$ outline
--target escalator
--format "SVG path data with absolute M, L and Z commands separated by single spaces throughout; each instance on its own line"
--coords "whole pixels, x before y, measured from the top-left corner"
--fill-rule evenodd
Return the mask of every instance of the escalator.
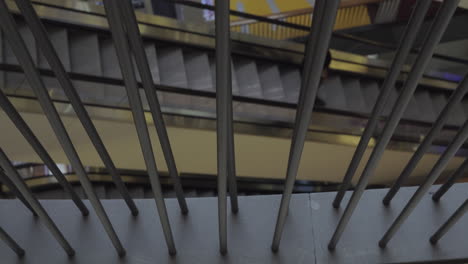
M 214 56 L 213 51 L 160 41 L 156 36 L 146 36 L 145 49 L 156 84 L 178 88 L 182 94 L 185 90 L 193 94 L 207 94 L 213 97 L 215 92 L 214 75 Z M 65 24 L 57 25 L 51 20 L 46 26 L 52 41 L 69 73 L 91 78 L 120 80 L 121 76 L 114 47 L 108 32 L 100 32 L 84 26 L 76 29 L 76 24 Z M 273 105 L 278 104 L 296 104 L 300 90 L 301 68 L 297 63 L 286 63 L 273 58 L 265 59 L 236 54 L 232 56 L 233 95 L 248 100 L 269 102 Z M 323 82 L 318 95 L 324 102 L 323 110 L 339 111 L 344 113 L 368 115 L 376 100 L 382 80 L 368 75 L 357 76 L 353 73 L 338 71 Z M 421 87 L 414 96 L 404 116 L 406 120 L 432 123 L 446 102 L 448 91 L 431 87 Z M 123 87 L 115 86 L 80 80 L 75 80 L 76 87 L 85 102 L 102 104 L 119 107 L 128 105 Z M 214 102 L 182 95 L 164 93 L 159 98 L 163 106 L 202 110 L 214 112 Z M 32 96 L 32 91 L 22 73 L 10 72 L 2 72 L 1 85 L 6 93 L 11 96 Z M 35 61 L 40 69 L 48 70 L 49 66 L 34 44 L 32 34 L 18 17 L 22 34 Z M 448 125 L 458 126 L 465 120 L 468 109 L 468 102 L 463 102 L 456 111 Z M 5 40 L 1 39 L 3 50 L 0 62 L 5 65 L 19 65 Z M 66 99 L 54 77 L 45 77 L 52 98 L 61 100 Z M 384 115 L 388 115 L 392 105 L 398 94 L 398 86 L 393 91 Z M 333 56 L 337 61 L 342 58 Z M 246 109 L 237 109 L 240 113 Z
M 148 58 L 164 114 L 194 118 L 199 126 L 206 119 L 213 120 L 215 116 L 215 90 L 214 39 L 210 28 L 184 25 L 172 20 L 142 14 L 138 16 Z M 290 129 L 295 117 L 295 111 L 300 89 L 303 45 L 284 41 L 274 41 L 238 33 L 232 33 L 232 74 L 234 102 L 234 118 L 237 123 L 255 124 L 257 135 L 290 137 L 280 129 Z M 59 5 L 51 0 L 35 1 L 36 12 L 42 17 L 54 45 L 85 105 L 105 109 L 128 109 L 128 103 L 119 66 L 103 10 L 99 7 L 80 7 Z M 311 130 L 335 136 L 338 140 L 326 138 L 322 142 L 341 145 L 344 141 L 338 137 L 344 135 L 359 137 L 378 95 L 389 62 L 365 57 L 332 49 L 331 75 L 323 81 L 317 96 L 324 102 L 316 107 Z M 398 150 L 412 151 L 435 120 L 456 85 L 453 81 L 426 76 L 422 80 L 405 113 L 402 121 L 394 136 Z M 0 35 L 1 52 L 0 57 L 0 86 L 10 99 L 23 107 L 24 112 L 32 112 L 27 102 L 34 99 L 34 95 L 5 39 Z M 61 114 L 71 114 L 71 109 L 66 107 L 67 99 L 40 52 L 35 45 L 32 34 L 25 25 L 21 17 L 16 16 L 21 32 L 49 90 L 51 97 L 58 103 L 66 105 L 61 108 Z M 462 100 L 448 122 L 447 128 L 436 141 L 439 146 L 447 144 L 458 128 L 468 116 L 468 100 Z M 388 116 L 399 92 L 399 87 L 409 69 L 408 65 L 401 74 L 398 85 L 392 90 L 383 115 Z M 149 109 L 144 92 L 140 89 L 145 109 Z M 19 13 L 12 2 L 7 1 L 13 13 Z M 356 139 L 352 138 L 345 143 L 352 145 Z M 378 132 L 384 124 L 382 119 Z M 441 153 L 439 149 L 432 153 Z

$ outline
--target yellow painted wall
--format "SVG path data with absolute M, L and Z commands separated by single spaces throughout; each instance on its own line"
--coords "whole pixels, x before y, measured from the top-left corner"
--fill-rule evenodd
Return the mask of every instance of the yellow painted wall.
M 271 8 L 267 0 L 231 0 L 230 5 L 233 10 L 243 11 L 248 13 L 260 15 L 269 15 L 275 12 Z M 307 8 L 312 7 L 307 0 L 273 0 L 277 7 L 279 8 L 280 12 L 285 12 Z M 239 4 L 243 6 L 244 10 L 239 10 L 238 8 Z
M 243 134 L 235 134 L 236 152 L 236 162 L 238 175 L 264 178 L 283 179 L 285 175 L 291 139 Z M 216 174 L 216 131 L 170 127 L 168 131 L 177 164 L 180 172 L 187 173 Z M 297 179 L 323 181 L 340 182 L 356 147 L 307 141 L 304 150 Z M 121 168 L 146 170 L 135 128 L 132 122 L 101 120 L 95 120 L 95 124 L 117 167 Z M 0 145 L 12 160 L 27 162 L 42 162 L 4 113 L 0 111 L 0 120 L 1 128 Z M 44 115 L 31 113 L 22 113 L 22 115 L 57 163 L 69 163 Z M 76 117 L 61 117 L 84 164 L 90 166 L 104 166 L 80 123 Z M 375 173 L 371 179 L 370 183 L 388 183 L 394 181 L 413 153 L 387 150 Z M 437 159 L 437 155 L 426 155 L 419 164 L 414 174 L 420 177 L 424 177 L 432 167 Z M 161 171 L 167 171 L 163 156 L 159 145 L 154 127 L 150 125 L 150 132 L 158 166 Z M 455 169 L 464 159 L 455 157 L 450 163 L 447 169 Z M 363 159 L 366 160 L 370 153 L 370 148 Z M 358 174 L 363 170 L 363 164 L 360 165 Z

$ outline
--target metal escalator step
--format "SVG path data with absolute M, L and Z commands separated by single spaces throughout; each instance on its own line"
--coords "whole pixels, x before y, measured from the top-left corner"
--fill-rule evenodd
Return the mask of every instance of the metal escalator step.
M 95 33 L 83 31 L 70 31 L 68 35 L 69 39 L 70 59 L 71 71 L 78 73 L 93 75 L 97 76 L 101 76 L 103 72 L 99 54 L 100 50 L 98 35 Z
M 236 74 L 232 60 L 231 61 L 231 69 L 232 89 L 232 94 L 237 96 L 240 95 L 240 92 L 237 79 L 238 77 Z M 215 58 L 211 56 L 209 56 L 209 60 L 211 73 L 212 79 L 213 91 L 216 91 L 216 73 Z
M 362 113 L 368 113 L 367 110 L 365 101 L 363 95 L 362 96 L 361 85 L 359 79 L 351 78 L 343 78 L 342 80 L 344 96 L 345 96 L 347 106 L 349 111 L 353 112 Z
M 280 70 L 281 80 L 282 86 L 284 90 L 285 96 L 285 100 L 290 103 L 297 103 L 298 101 L 300 91 L 301 81 L 301 75 L 299 69 L 299 68 L 291 66 L 281 66 L 279 70 Z
M 154 43 L 144 43 L 145 54 L 147 59 L 154 83 L 159 84 L 160 82 L 159 70 L 157 57 L 156 50 Z M 137 82 L 141 82 L 142 81 L 137 64 L 134 57 L 133 56 L 133 61 Z
M 449 125 L 456 126 L 460 126 L 465 120 L 465 115 L 464 110 L 461 104 L 459 103 L 450 114 L 446 124 Z M 448 101 L 448 96 L 445 94 L 441 92 L 432 92 L 431 94 L 432 102 L 433 100 L 434 109 L 437 115 L 438 116 L 442 110 L 446 105 Z
M 157 48 L 158 64 L 159 65 L 161 82 L 162 84 L 176 87 L 187 88 L 188 86 L 187 76 L 184 64 L 184 58 L 182 49 L 178 48 L 170 47 L 163 47 L 161 48 Z
M 105 77 L 121 79 L 122 77 L 120 66 L 118 60 L 113 42 L 110 38 L 101 37 L 98 38 L 99 48 L 99 56 L 100 64 L 102 68 L 102 75 Z M 102 84 L 101 87 L 106 95 L 105 101 L 104 102 L 105 104 L 121 106 L 124 105 L 128 105 L 127 95 L 124 86 L 110 85 Z
M 188 51 L 184 53 L 185 67 L 187 75 L 188 87 L 195 90 L 210 91 L 214 91 L 213 83 L 208 55 L 204 52 L 192 51 Z
M 57 53 L 66 71 L 70 71 L 70 59 L 69 54 L 68 35 L 65 29 L 53 26 L 47 26 L 46 29 L 53 46 Z M 42 76 L 43 80 L 49 92 L 50 96 L 54 99 L 66 99 L 63 89 L 55 77 L 48 77 Z M 38 53 L 38 64 L 40 68 L 47 69 L 51 69 L 46 59 L 40 51 Z
M 366 105 L 366 111 L 367 113 L 371 113 L 374 107 L 379 94 L 379 84 L 375 81 L 361 81 L 361 89 Z
M 150 111 L 150 109 L 148 101 L 146 94 L 146 93 L 143 89 L 139 89 L 140 96 L 142 104 L 144 111 Z
M 333 76 L 323 81 L 320 87 L 318 92 L 318 96 L 325 102 L 325 107 L 331 109 L 344 111 L 348 111 L 348 108 L 345 96 L 343 85 L 340 77 L 336 76 Z
M 280 72 L 278 66 L 274 64 L 270 63 L 259 63 L 257 66 L 261 85 L 263 92 L 264 98 L 269 100 L 282 101 L 285 99 L 285 94 L 284 89 L 282 85 Z
M 11 93 L 22 95 L 32 95 L 32 90 L 24 74 L 20 73 L 9 72 L 5 73 L 4 84 L 5 90 Z M 25 43 L 34 63 L 37 65 L 38 58 L 37 51 L 34 38 L 32 33 L 24 22 L 18 21 L 18 26 L 21 36 Z M 5 62 L 9 64 L 17 65 L 19 64 L 14 54 L 5 38 L 4 46 L 5 50 L 4 57 Z
M 235 69 L 234 64 L 232 58 L 231 60 L 231 81 L 232 95 L 235 96 L 240 96 L 240 91 L 238 79 L 239 77 L 236 72 Z M 216 93 L 217 86 L 216 85 L 216 68 L 215 57 L 211 56 L 209 56 L 209 60 L 211 73 L 214 92 Z M 233 115 L 234 117 L 238 116 L 238 113 L 242 112 L 244 108 L 242 104 L 242 103 L 235 101 L 232 102 L 233 106 Z M 214 101 L 213 104 L 217 104 L 214 98 L 211 100 Z
M 236 74 L 238 78 L 238 83 L 241 97 L 242 96 L 262 99 L 264 98 L 257 68 L 255 61 L 247 59 L 241 58 L 234 58 L 234 67 Z
M 157 52 L 153 42 L 149 42 L 148 43 L 144 43 L 144 46 L 150 69 L 153 78 L 153 82 L 156 84 L 160 84 L 161 83 L 160 74 L 158 63 Z
M 462 107 L 461 103 L 457 103 L 459 104 L 456 104 L 447 122 L 450 125 L 458 126 L 462 126 L 466 119 L 466 117 L 463 106 Z
M 103 70 L 101 62 L 99 37 L 96 33 L 85 31 L 69 31 L 68 34 L 69 39 L 70 63 L 71 71 L 75 73 L 79 73 L 97 76 L 102 76 Z M 105 90 L 106 86 L 96 87 L 96 83 L 81 81 L 75 81 L 74 85 L 77 91 L 84 102 L 104 104 L 110 99 L 106 97 L 111 93 Z
M 420 117 L 420 121 L 431 122 L 431 123 L 435 121 L 437 117 L 434 109 L 432 100 L 428 91 L 426 90 L 420 89 L 415 92 L 414 97 L 418 104 L 420 108 Z
M 156 85 L 161 83 L 160 74 L 157 55 L 156 49 L 154 43 L 150 42 L 145 42 L 144 45 L 146 55 L 151 73 L 153 81 Z M 142 92 L 145 90 L 140 90 L 141 99 L 145 110 L 149 110 L 149 108 L 145 92 Z M 159 93 L 157 93 L 158 100 L 161 106 L 163 104 L 164 100 L 163 94 Z M 140 81 L 140 79 L 139 74 L 137 74 L 137 75 Z M 137 67 L 134 68 L 138 71 Z
M 412 96 L 408 105 L 405 110 L 405 112 L 403 116 L 404 119 L 419 121 L 425 121 L 421 119 L 420 107 L 417 101 L 414 96 Z
M 397 91 L 396 87 L 392 87 L 390 92 L 385 103 L 384 109 L 382 115 L 383 116 L 387 117 L 390 116 L 392 110 L 398 97 L 399 92 Z
M 100 59 L 102 67 L 102 75 L 106 77 L 117 78 L 122 78 L 122 76 L 115 48 L 111 39 L 109 38 L 99 38 L 99 51 Z
M 33 60 L 36 65 L 38 60 L 37 51 L 34 38 L 32 33 L 29 28 L 24 22 L 20 21 L 16 24 L 18 24 L 18 28 L 22 38 L 24 41 L 31 56 Z M 8 64 L 12 64 L 17 65 L 19 64 L 16 58 L 16 57 L 11 49 L 7 40 L 5 38 L 5 59 Z
M 63 28 L 54 26 L 47 25 L 46 28 L 49 37 L 55 50 L 57 53 L 66 71 L 70 71 L 70 66 L 69 47 L 67 30 Z M 39 49 L 38 56 L 38 62 L 39 68 L 50 69 L 50 67 L 46 59 L 43 55 Z
M 441 112 L 442 110 L 445 106 L 447 102 L 447 99 L 443 93 L 439 92 L 431 92 L 430 95 L 433 105 L 433 107 L 432 108 L 437 117 Z
M 183 88 L 188 88 L 188 83 L 187 76 L 184 63 L 184 57 L 182 49 L 178 48 L 170 47 L 156 47 L 157 60 L 159 69 L 161 84 L 171 86 Z M 172 93 L 165 93 L 163 96 L 163 100 L 162 105 L 165 106 L 177 108 L 190 106 L 190 97 L 184 95 Z
M 211 92 L 215 92 L 214 86 L 214 82 L 212 77 L 209 58 L 207 53 L 203 52 L 195 51 L 185 51 L 184 54 L 185 67 L 187 74 L 188 85 L 190 89 Z M 190 98 L 191 102 L 191 108 L 193 109 L 205 111 L 213 113 L 216 112 L 216 102 L 214 98 L 204 97 L 198 96 L 194 96 Z

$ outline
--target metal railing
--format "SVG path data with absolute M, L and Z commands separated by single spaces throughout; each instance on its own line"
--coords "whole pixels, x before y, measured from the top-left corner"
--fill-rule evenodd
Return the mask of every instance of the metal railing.
M 247 33 L 242 30 L 233 30 L 232 27 L 242 26 L 242 23 L 251 24 L 261 24 L 268 28 L 272 28 L 285 31 L 290 31 L 302 37 L 307 36 L 310 31 L 313 14 L 307 12 L 313 12 L 313 7 L 312 9 L 303 11 L 291 12 L 291 14 L 300 16 L 299 22 L 305 16 L 305 24 L 286 21 L 279 15 L 263 16 L 232 10 L 229 12 L 232 17 L 239 17 L 244 19 L 238 22 L 234 21 L 231 21 L 231 28 L 232 32 Z M 398 47 L 395 45 L 368 39 L 350 34 L 338 32 L 333 32 L 332 34 L 333 38 L 341 39 L 390 51 L 396 51 Z M 205 10 L 214 10 L 213 6 L 196 2 L 189 0 L 167 0 L 177 4 Z M 468 60 L 463 58 L 450 56 L 444 54 L 434 53 L 433 58 L 451 62 L 464 64 L 468 65 Z M 358 7 L 363 4 L 367 3 L 368 4 L 379 2 L 382 0 L 361 0 L 363 1 L 351 2 L 351 4 L 345 2 L 340 5 L 343 9 L 348 8 Z M 348 20 L 347 16 L 340 15 L 340 10 L 339 8 L 336 19 L 341 19 Z M 412 54 L 418 54 L 421 48 L 413 47 L 410 52 Z M 265 30 L 258 26 L 255 26 L 255 32 L 268 32 Z M 265 35 L 264 37 L 279 40 L 274 38 L 274 36 Z M 347 21 L 342 23 L 346 25 Z
M 309 32 L 298 29 L 295 29 L 279 25 L 266 22 L 262 22 L 252 19 L 241 19 L 231 21 L 231 30 L 234 32 L 238 32 L 276 40 L 285 40 L 299 38 L 307 36 Z M 338 10 L 336 20 L 334 26 L 334 30 L 338 30 L 343 29 L 367 25 L 371 23 L 367 3 L 354 3 L 354 5 L 342 4 Z M 264 16 L 265 17 L 276 20 L 292 24 L 308 27 L 312 24 L 312 19 L 313 7 L 304 9 Z M 378 2 L 380 1 L 366 1 L 372 3 Z
M 169 254 L 173 255 L 177 252 L 156 165 L 136 79 L 136 72 L 141 75 L 147 97 L 154 97 L 150 102 L 153 118 L 158 119 L 161 111 L 145 59 L 142 53 L 141 36 L 127 0 L 104 0 L 106 15 L 114 42 L 120 67 L 149 177 L 154 194 L 157 209 Z M 306 136 L 311 119 L 321 75 L 339 5 L 340 0 L 317 0 L 306 48 L 300 95 L 288 161 L 285 186 L 279 209 L 271 248 L 274 252 L 278 251 L 300 162 Z M 232 201 L 236 199 L 236 188 L 233 133 L 232 128 L 232 98 L 230 60 L 229 1 L 219 1 L 216 7 L 216 52 L 218 179 L 218 208 L 219 250 L 224 256 L 228 251 L 227 212 L 227 191 L 228 185 Z M 105 210 L 95 192 L 83 165 L 50 97 L 13 18 L 4 0 L 0 0 L 0 26 L 35 93 L 39 102 L 72 166 L 76 172 L 94 210 L 117 252 L 122 258 L 126 252 Z M 364 192 L 369 180 L 372 176 L 429 62 L 458 5 L 461 0 L 445 0 L 436 17 L 405 83 L 365 168 L 328 245 L 329 250 L 335 249 Z M 96 148 L 103 148 L 93 131 L 93 124 L 86 115 L 82 102 L 76 97 L 76 92 L 61 64 L 29 0 L 16 0 L 36 40 L 62 87 L 69 91 L 67 95 L 83 125 L 88 126 L 87 135 L 94 139 Z M 468 121 L 466 121 L 428 175 L 382 238 L 378 243 L 380 247 L 385 247 L 415 208 L 449 162 L 468 138 Z M 22 179 L 5 153 L 0 147 L 0 164 L 6 176 L 17 190 L 25 205 L 32 209 L 70 257 L 76 252 L 53 220 Z M 380 98 L 374 108 L 365 132 L 373 130 L 373 120 L 378 119 L 386 99 L 387 87 L 393 85 L 428 9 L 429 1 L 419 0 L 405 33 L 388 75 L 381 90 Z M 16 110 L 8 105 L 8 98 L 4 97 L 4 102 L 1 106 L 26 137 L 30 137 L 29 144 L 36 144 L 23 121 L 16 116 Z M 466 201 L 430 239 L 432 243 L 436 243 L 467 209 Z M 177 173 L 174 168 L 170 173 L 175 184 L 180 208 L 183 213 L 188 213 Z M 0 236 L 20 257 L 25 251 L 1 228 Z M 167 149 L 166 158 L 171 158 L 168 137 L 164 134 L 165 124 L 159 119 L 160 130 L 158 136 Z M 447 120 L 449 108 L 445 108 L 433 129 L 436 131 Z M 128 198 L 117 174 L 114 179 L 123 197 Z M 358 163 L 362 154 L 358 148 L 350 168 Z M 345 184 L 351 180 L 354 173 L 352 168 L 350 174 L 345 176 Z M 35 150 L 43 155 L 48 152 L 36 146 Z M 231 209 L 237 212 L 235 200 Z M 83 216 L 87 214 L 86 208 L 81 208 Z M 465 87 L 463 83 L 457 88 L 464 91 Z M 347 190 L 344 186 L 338 195 Z M 367 146 L 366 137 L 361 140 Z

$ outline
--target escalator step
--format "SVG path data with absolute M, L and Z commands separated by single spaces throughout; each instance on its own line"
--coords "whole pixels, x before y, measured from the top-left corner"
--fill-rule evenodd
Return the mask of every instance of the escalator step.
M 366 109 L 367 110 L 365 101 L 363 95 L 362 96 L 361 85 L 359 79 L 351 78 L 343 78 L 342 80 L 344 96 L 345 96 L 347 106 L 349 111 L 361 113 L 367 113 Z
M 451 125 L 458 126 L 462 126 L 466 119 L 466 115 L 465 114 L 464 109 L 461 104 L 462 103 L 457 103 L 459 104 L 456 104 L 450 116 L 449 117 L 448 124 Z
M 289 66 L 281 66 L 280 68 L 281 80 L 287 102 L 292 103 L 297 103 L 300 91 L 301 81 L 301 75 L 299 69 L 295 67 Z
M 184 58 L 187 75 L 188 83 L 189 88 L 195 90 L 206 91 L 211 92 L 215 92 L 213 79 L 212 78 L 209 58 L 207 53 L 195 51 L 185 51 L 184 54 Z M 190 100 L 191 109 L 206 111 L 214 113 L 216 110 L 216 102 L 214 98 L 196 96 L 192 96 Z
M 70 71 L 70 59 L 69 54 L 68 35 L 66 30 L 62 28 L 53 26 L 47 26 L 46 29 L 53 46 L 57 53 L 66 71 Z M 67 99 L 67 98 L 61 86 L 58 81 L 55 77 L 49 77 L 43 76 L 42 78 L 52 98 L 57 99 Z M 39 49 L 38 54 L 38 64 L 40 68 L 51 69 L 46 59 L 43 55 Z
M 82 31 L 69 32 L 70 63 L 72 71 L 78 73 L 102 76 L 103 71 L 100 59 L 100 48 L 99 44 L 98 35 L 94 33 L 90 32 Z
M 157 54 L 158 64 L 160 72 L 161 83 L 165 85 L 173 86 L 177 87 L 186 88 L 188 87 L 188 83 L 187 76 L 184 63 L 184 58 L 182 49 L 178 48 L 170 47 L 162 47 L 157 49 Z
M 161 83 L 159 67 L 157 57 L 157 52 L 154 43 L 148 42 L 144 44 L 146 53 L 151 73 L 155 84 L 159 84 Z
M 102 76 L 103 72 L 100 56 L 100 48 L 99 39 L 97 33 L 86 31 L 69 31 L 68 38 L 69 36 L 70 60 L 71 68 L 72 72 L 86 74 L 96 76 Z M 107 89 L 97 89 L 95 83 L 80 81 L 75 81 L 75 87 L 83 100 L 84 101 L 90 103 L 99 103 L 106 102 L 110 99 L 106 96 L 112 93 L 104 91 Z
M 371 113 L 378 97 L 379 93 L 379 84 L 375 81 L 361 81 L 361 90 L 363 94 L 364 99 L 366 103 L 366 111 L 367 113 Z
M 397 87 L 392 87 L 390 92 L 385 103 L 384 109 L 382 115 L 387 117 L 390 116 L 392 110 L 398 97 L 398 92 L 396 88 Z
M 106 77 L 117 78 L 122 78 L 122 76 L 115 48 L 111 39 L 109 38 L 99 38 L 99 50 L 100 58 L 102 66 L 102 75 Z
M 340 77 L 336 76 L 332 76 L 324 81 L 323 82 L 320 87 L 318 93 L 319 98 L 325 101 L 325 107 L 331 109 L 344 111 L 348 110 L 342 82 Z
M 403 117 L 404 119 L 420 121 L 425 121 L 421 119 L 420 107 L 415 97 L 416 96 L 412 96 L 409 103 L 406 108 Z
M 442 110 L 445 106 L 447 102 L 447 100 L 444 94 L 440 92 L 434 92 L 430 94 L 430 96 L 432 100 L 434 113 L 438 116 L 441 112 Z
M 102 72 L 104 77 L 120 79 L 122 78 L 121 70 L 119 64 L 115 48 L 113 43 L 111 39 L 103 37 L 99 39 L 99 46 L 100 62 L 102 66 Z M 128 106 L 128 101 L 126 92 L 124 86 L 110 85 L 103 84 L 102 86 L 106 91 L 106 103 L 111 105 L 124 106 Z
M 5 73 L 4 86 L 5 90 L 15 94 L 22 95 L 32 95 L 32 90 L 24 74 L 20 73 L 9 72 Z M 18 28 L 21 35 L 25 43 L 34 63 L 37 64 L 38 56 L 34 38 L 32 33 L 27 26 L 23 21 L 18 21 Z M 16 58 L 7 41 L 4 42 L 5 47 L 4 54 L 6 63 L 15 65 L 19 64 Z
M 280 73 L 278 66 L 274 64 L 270 63 L 258 63 L 258 69 L 259 77 L 263 91 L 264 98 L 268 100 L 281 101 L 285 100 L 285 93 L 282 85 Z
M 243 58 L 234 58 L 234 68 L 237 76 L 239 77 L 238 82 L 239 87 L 241 96 L 264 99 L 260 80 L 259 75 L 255 61 Z
M 46 28 L 49 37 L 55 50 L 61 61 L 66 71 L 70 71 L 70 66 L 69 47 L 67 30 L 63 28 L 54 26 L 47 25 Z M 38 56 L 38 64 L 40 68 L 51 69 L 46 59 L 43 55 L 39 49 Z
M 434 109 L 432 100 L 428 91 L 420 89 L 416 91 L 414 96 L 420 108 L 420 119 L 421 121 L 430 122 L 434 122 L 436 119 L 435 109 Z
M 183 88 L 189 88 L 188 83 L 186 71 L 184 63 L 184 57 L 182 49 L 178 48 L 170 47 L 156 47 L 156 51 L 161 84 L 171 86 Z M 185 95 L 169 93 L 165 93 L 163 96 L 163 100 L 162 105 L 170 107 L 178 108 L 186 106 L 190 106 L 190 97 Z
M 214 91 L 213 82 L 211 74 L 206 74 L 210 72 L 210 65 L 207 53 L 202 52 L 192 51 L 184 52 L 184 56 L 185 66 L 187 74 L 188 86 L 190 89 L 206 91 Z

